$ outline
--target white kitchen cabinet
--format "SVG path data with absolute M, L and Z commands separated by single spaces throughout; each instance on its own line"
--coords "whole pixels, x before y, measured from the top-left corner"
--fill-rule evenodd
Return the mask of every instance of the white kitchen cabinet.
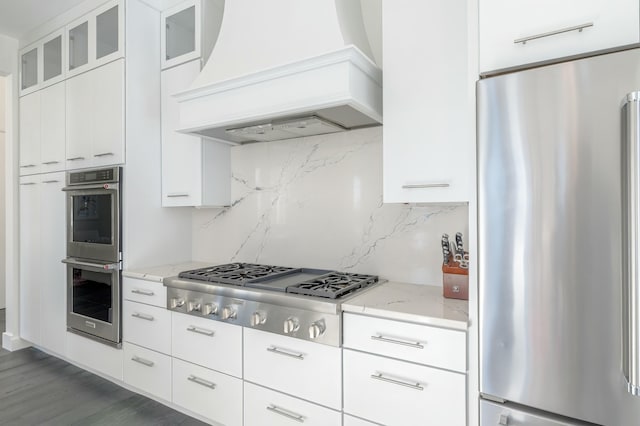
M 65 82 L 63 81 L 26 95 L 20 98 L 19 126 L 20 130 L 20 175 L 51 172 L 64 170 L 65 148 L 66 143 L 65 136 Z
M 72 169 L 120 164 L 124 162 L 124 117 L 125 113 L 124 90 L 124 60 L 119 60 L 71 78 L 66 81 L 66 132 L 67 136 L 66 151 L 66 169 Z
M 135 302 L 124 300 L 122 303 L 122 318 L 123 340 L 155 351 L 169 355 L 171 354 L 171 312 L 164 308 L 152 306 Z
M 66 315 L 66 269 L 61 261 L 65 256 L 65 197 L 61 190 L 65 183 L 64 173 L 49 173 L 35 176 L 25 176 L 20 178 L 20 334 L 25 340 L 62 355 L 65 351 Z
M 172 312 L 172 355 L 177 358 L 237 377 L 242 377 L 242 327 L 235 325 L 176 312 Z
M 174 358 L 173 359 L 173 403 L 220 424 L 227 426 L 241 426 L 243 422 L 243 383 L 241 379 L 224 374 Z
M 370 354 L 344 349 L 344 412 L 390 426 L 438 426 L 442 425 L 461 426 L 466 425 L 466 404 L 465 375 Z
M 39 91 L 29 94 L 20 98 L 19 104 L 20 110 L 19 120 L 20 140 L 20 154 L 19 159 L 20 171 L 20 175 L 26 175 L 40 172 L 41 123 L 41 93 Z
M 195 60 L 163 71 L 161 76 L 162 138 L 162 203 L 163 207 L 186 206 L 224 206 L 230 204 L 230 145 L 176 132 L 179 125 L 179 114 L 178 103 L 172 95 L 188 88 L 200 71 L 200 60 Z
M 218 0 L 188 0 L 163 11 L 161 17 L 162 21 L 161 32 L 162 70 L 196 59 L 202 59 L 202 64 L 206 61 L 215 43 L 222 19 L 224 3 Z
M 528 64 L 629 45 L 640 42 L 640 4 L 633 0 L 621 0 L 614 2 L 603 0 L 570 0 L 559 2 L 551 0 L 523 0 L 516 2 L 505 0 L 479 0 L 479 14 L 480 72 L 484 73 Z
M 171 401 L 172 362 L 170 356 L 163 354 L 129 343 L 123 343 L 123 350 L 124 361 L 123 366 L 123 374 L 124 382 L 135 387 L 167 401 Z
M 19 54 L 21 63 L 20 72 L 20 96 L 23 96 L 51 85 L 59 82 L 63 80 L 65 76 L 64 62 L 66 57 L 66 53 L 64 43 L 64 29 L 60 29 L 22 49 Z
M 65 28 L 65 37 L 68 60 L 65 65 L 67 76 L 73 76 L 100 66 L 124 56 L 124 4 L 118 0 L 109 2 L 95 9 L 86 15 L 68 24 Z
M 384 98 L 383 155 L 383 202 L 466 202 L 470 199 L 473 187 L 475 134 L 474 113 L 475 109 L 474 88 L 475 72 L 469 72 L 470 51 L 468 37 L 467 0 L 439 0 L 433 1 L 400 0 L 382 2 L 384 75 L 383 93 Z
M 244 328 L 244 376 L 245 380 L 332 408 L 340 411 L 342 404 L 341 368 L 342 358 L 341 348 L 311 342 L 257 330 Z
M 244 426 L 269 426 L 294 425 L 300 423 L 311 426 L 341 426 L 342 424 L 340 412 L 308 402 L 259 386 L 245 382 L 244 389 Z
M 36 43 L 21 50 L 19 54 L 20 58 L 20 94 L 25 95 L 39 89 L 39 84 L 41 80 L 41 75 L 42 69 L 40 65 L 41 61 L 41 54 Z
M 165 308 L 167 303 L 167 288 L 158 282 L 150 281 L 123 276 L 122 278 L 123 286 L 123 299 L 150 305 Z

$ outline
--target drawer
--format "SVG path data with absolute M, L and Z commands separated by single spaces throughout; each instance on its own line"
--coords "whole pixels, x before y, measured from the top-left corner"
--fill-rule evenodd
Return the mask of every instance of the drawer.
M 135 345 L 128 343 L 123 344 L 124 358 L 124 382 L 148 393 L 167 401 L 171 401 L 171 359 L 169 356 Z
M 464 426 L 466 421 L 466 376 L 460 373 L 450 372 L 397 360 L 393 360 L 379 356 L 357 352 L 346 349 L 344 353 L 344 412 L 353 415 L 390 426 L 438 426 L 443 425 Z
M 377 426 L 377 424 L 355 417 L 348 415 L 345 414 L 343 417 L 343 426 Z
M 333 410 L 268 389 L 249 383 L 245 381 L 244 396 L 245 426 L 281 426 L 302 424 L 310 426 L 341 426 L 341 413 Z
M 123 277 L 123 299 L 143 303 L 160 307 L 166 308 L 167 304 L 167 297 L 166 288 L 162 283 L 137 279 L 128 277 Z
M 125 300 L 123 303 L 123 339 L 128 342 L 170 355 L 171 345 L 171 337 L 170 333 L 171 325 L 171 312 L 166 309 Z
M 213 421 L 218 422 L 226 426 L 242 426 L 242 380 L 234 377 L 217 372 L 174 358 L 173 363 L 173 403 L 205 417 Z
M 466 333 L 462 331 L 450 330 L 428 326 L 352 314 L 343 313 L 344 323 L 343 347 L 365 351 L 413 362 L 466 373 Z
M 246 380 L 339 410 L 342 402 L 341 371 L 341 360 L 342 356 L 340 348 L 305 341 L 262 331 L 245 328 L 244 333 L 244 376 Z
M 172 312 L 172 355 L 186 361 L 241 378 L 242 374 L 242 327 L 234 325 L 180 313 Z

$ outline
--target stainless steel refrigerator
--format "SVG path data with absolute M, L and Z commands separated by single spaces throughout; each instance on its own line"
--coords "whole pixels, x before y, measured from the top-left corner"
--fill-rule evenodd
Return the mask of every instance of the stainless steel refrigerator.
M 569 425 L 589 423 L 613 426 L 640 425 L 640 290 L 639 285 L 640 263 L 640 50 L 635 49 L 485 78 L 478 83 L 478 179 L 480 358 L 481 425 Z

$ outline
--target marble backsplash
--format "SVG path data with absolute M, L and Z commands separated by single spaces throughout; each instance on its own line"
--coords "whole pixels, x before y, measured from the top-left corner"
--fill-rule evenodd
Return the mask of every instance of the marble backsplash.
M 440 285 L 442 281 L 440 240 L 442 233 L 468 232 L 468 205 L 382 204 L 382 127 L 275 142 L 250 144 L 232 148 L 232 206 L 224 209 L 196 209 L 193 214 L 193 259 L 213 263 L 223 263 L 236 261 L 329 269 L 378 275 L 389 280 L 421 284 Z

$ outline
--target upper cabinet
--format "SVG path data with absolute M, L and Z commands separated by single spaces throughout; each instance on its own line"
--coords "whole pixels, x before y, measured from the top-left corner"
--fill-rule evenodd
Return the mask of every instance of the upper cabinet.
M 200 58 L 205 62 L 216 40 L 222 18 L 223 8 L 223 0 L 188 0 L 164 11 L 161 16 L 162 21 L 161 34 L 162 70 Z
M 64 47 L 64 31 L 61 29 L 34 43 L 26 47 L 20 51 L 20 97 L 59 82 L 65 78 L 65 70 L 63 66 L 66 55 L 66 50 Z
M 124 56 L 124 5 L 119 1 L 112 1 L 105 4 L 79 19 L 65 26 L 65 33 L 68 54 L 66 64 L 67 75 L 72 76 L 107 63 Z
M 521 0 L 516 2 L 508 0 L 479 0 L 479 14 L 480 72 L 486 73 L 538 62 L 545 61 L 638 43 L 640 39 L 640 3 L 636 0 L 620 0 L 613 2 L 602 0 L 567 0 L 559 2 L 552 0 Z
M 474 170 L 475 140 L 475 107 L 474 86 L 477 73 L 474 65 L 475 45 L 470 46 L 469 27 L 467 0 L 396 0 L 382 2 L 384 79 L 383 84 L 384 119 L 383 134 L 383 202 L 467 202 L 472 194 Z

